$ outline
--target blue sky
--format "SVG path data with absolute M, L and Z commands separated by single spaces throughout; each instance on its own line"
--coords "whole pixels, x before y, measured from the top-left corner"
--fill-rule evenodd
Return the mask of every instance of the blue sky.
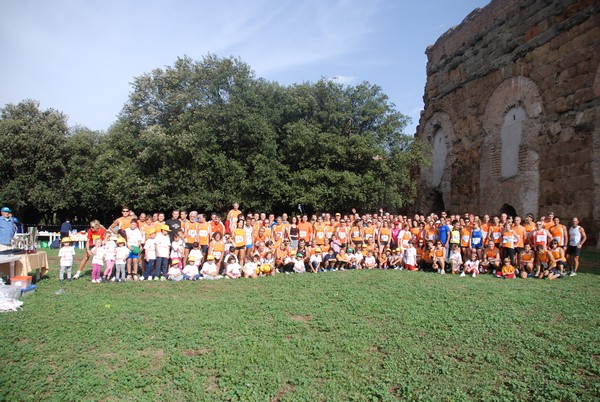
M 131 90 L 133 78 L 157 68 L 172 65 L 178 56 L 187 55 L 197 60 L 210 52 L 222 57 L 237 56 L 251 66 L 259 77 L 286 85 L 335 77 L 341 82 L 352 85 L 365 81 L 381 86 L 399 111 L 410 116 L 414 122 L 406 130 L 407 135 L 414 133 L 423 104 L 422 99 L 426 78 L 426 48 L 448 29 L 458 24 L 474 9 L 488 4 L 490 0 L 420 0 L 303 0 L 139 1 L 87 0 L 1 0 L 0 5 L 0 106 L 26 99 L 39 100 L 42 108 L 53 108 L 67 114 L 70 125 L 78 124 L 96 130 L 105 130 L 115 121 Z

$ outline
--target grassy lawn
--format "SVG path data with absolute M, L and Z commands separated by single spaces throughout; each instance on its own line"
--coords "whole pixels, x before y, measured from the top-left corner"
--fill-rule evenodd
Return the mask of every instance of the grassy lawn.
M 21 312 L 2 314 L 0 360 L 0 400 L 310 400 L 393 400 L 397 399 L 450 400 L 593 400 L 600 396 L 600 276 L 596 270 L 556 281 L 494 279 L 488 276 L 476 278 L 394 271 L 333 272 L 316 275 L 286 275 L 250 280 L 174 283 L 160 282 L 93 284 L 88 279 L 60 285 L 55 268 L 48 279 L 41 281 L 37 292 L 26 298 Z M 66 291 L 62 296 L 53 293 L 61 287 Z

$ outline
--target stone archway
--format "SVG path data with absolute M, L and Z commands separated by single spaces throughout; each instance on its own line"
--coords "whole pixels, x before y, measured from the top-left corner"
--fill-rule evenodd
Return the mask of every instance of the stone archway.
M 484 138 L 481 151 L 480 176 L 480 209 L 488 211 L 500 210 L 505 203 L 524 214 L 530 212 L 537 216 L 539 205 L 539 154 L 538 135 L 541 129 L 542 100 L 538 86 L 530 78 L 519 76 L 505 80 L 498 86 L 488 101 L 483 119 Z
M 448 114 L 444 112 L 436 112 L 426 123 L 423 132 L 423 140 L 430 144 L 432 148 L 432 166 L 421 169 L 421 177 L 424 183 L 429 190 L 434 190 L 440 199 L 436 200 L 436 205 L 445 205 L 447 208 L 451 203 L 451 166 L 455 159 L 453 151 L 453 144 L 456 139 L 452 123 Z

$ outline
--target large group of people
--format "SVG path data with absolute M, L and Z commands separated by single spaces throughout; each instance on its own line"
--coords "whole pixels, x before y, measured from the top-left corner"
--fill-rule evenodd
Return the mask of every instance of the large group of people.
M 408 216 L 390 214 L 380 209 L 377 213 L 329 213 L 274 216 L 263 213 L 243 213 L 235 203 L 224 219 L 216 212 L 207 216 L 196 211 L 174 210 L 168 220 L 162 212 L 136 214 L 125 206 L 121 215 L 107 229 L 96 220 L 91 222 L 87 235 L 86 252 L 73 278 L 79 278 L 88 261 L 92 259 L 91 279 L 93 283 L 154 280 L 191 280 L 247 277 L 252 278 L 280 273 L 324 272 L 354 269 L 390 269 L 431 272 L 476 277 L 480 274 L 490 274 L 503 278 L 536 278 L 555 279 L 578 274 L 580 250 L 588 237 L 575 216 L 568 229 L 552 211 L 536 220 L 532 214 L 527 214 L 524 220 L 503 213 L 498 216 L 450 215 L 446 213 Z M 66 232 L 61 241 L 59 280 L 70 279 L 75 251 Z

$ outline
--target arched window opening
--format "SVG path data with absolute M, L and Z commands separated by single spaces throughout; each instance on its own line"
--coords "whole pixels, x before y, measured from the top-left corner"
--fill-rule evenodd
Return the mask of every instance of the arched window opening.
M 509 178 L 518 174 L 519 156 L 519 150 L 522 139 L 523 123 L 527 118 L 526 111 L 521 107 L 517 107 L 511 109 L 506 113 L 501 131 L 501 139 L 502 143 L 501 154 L 501 174 L 503 178 Z

